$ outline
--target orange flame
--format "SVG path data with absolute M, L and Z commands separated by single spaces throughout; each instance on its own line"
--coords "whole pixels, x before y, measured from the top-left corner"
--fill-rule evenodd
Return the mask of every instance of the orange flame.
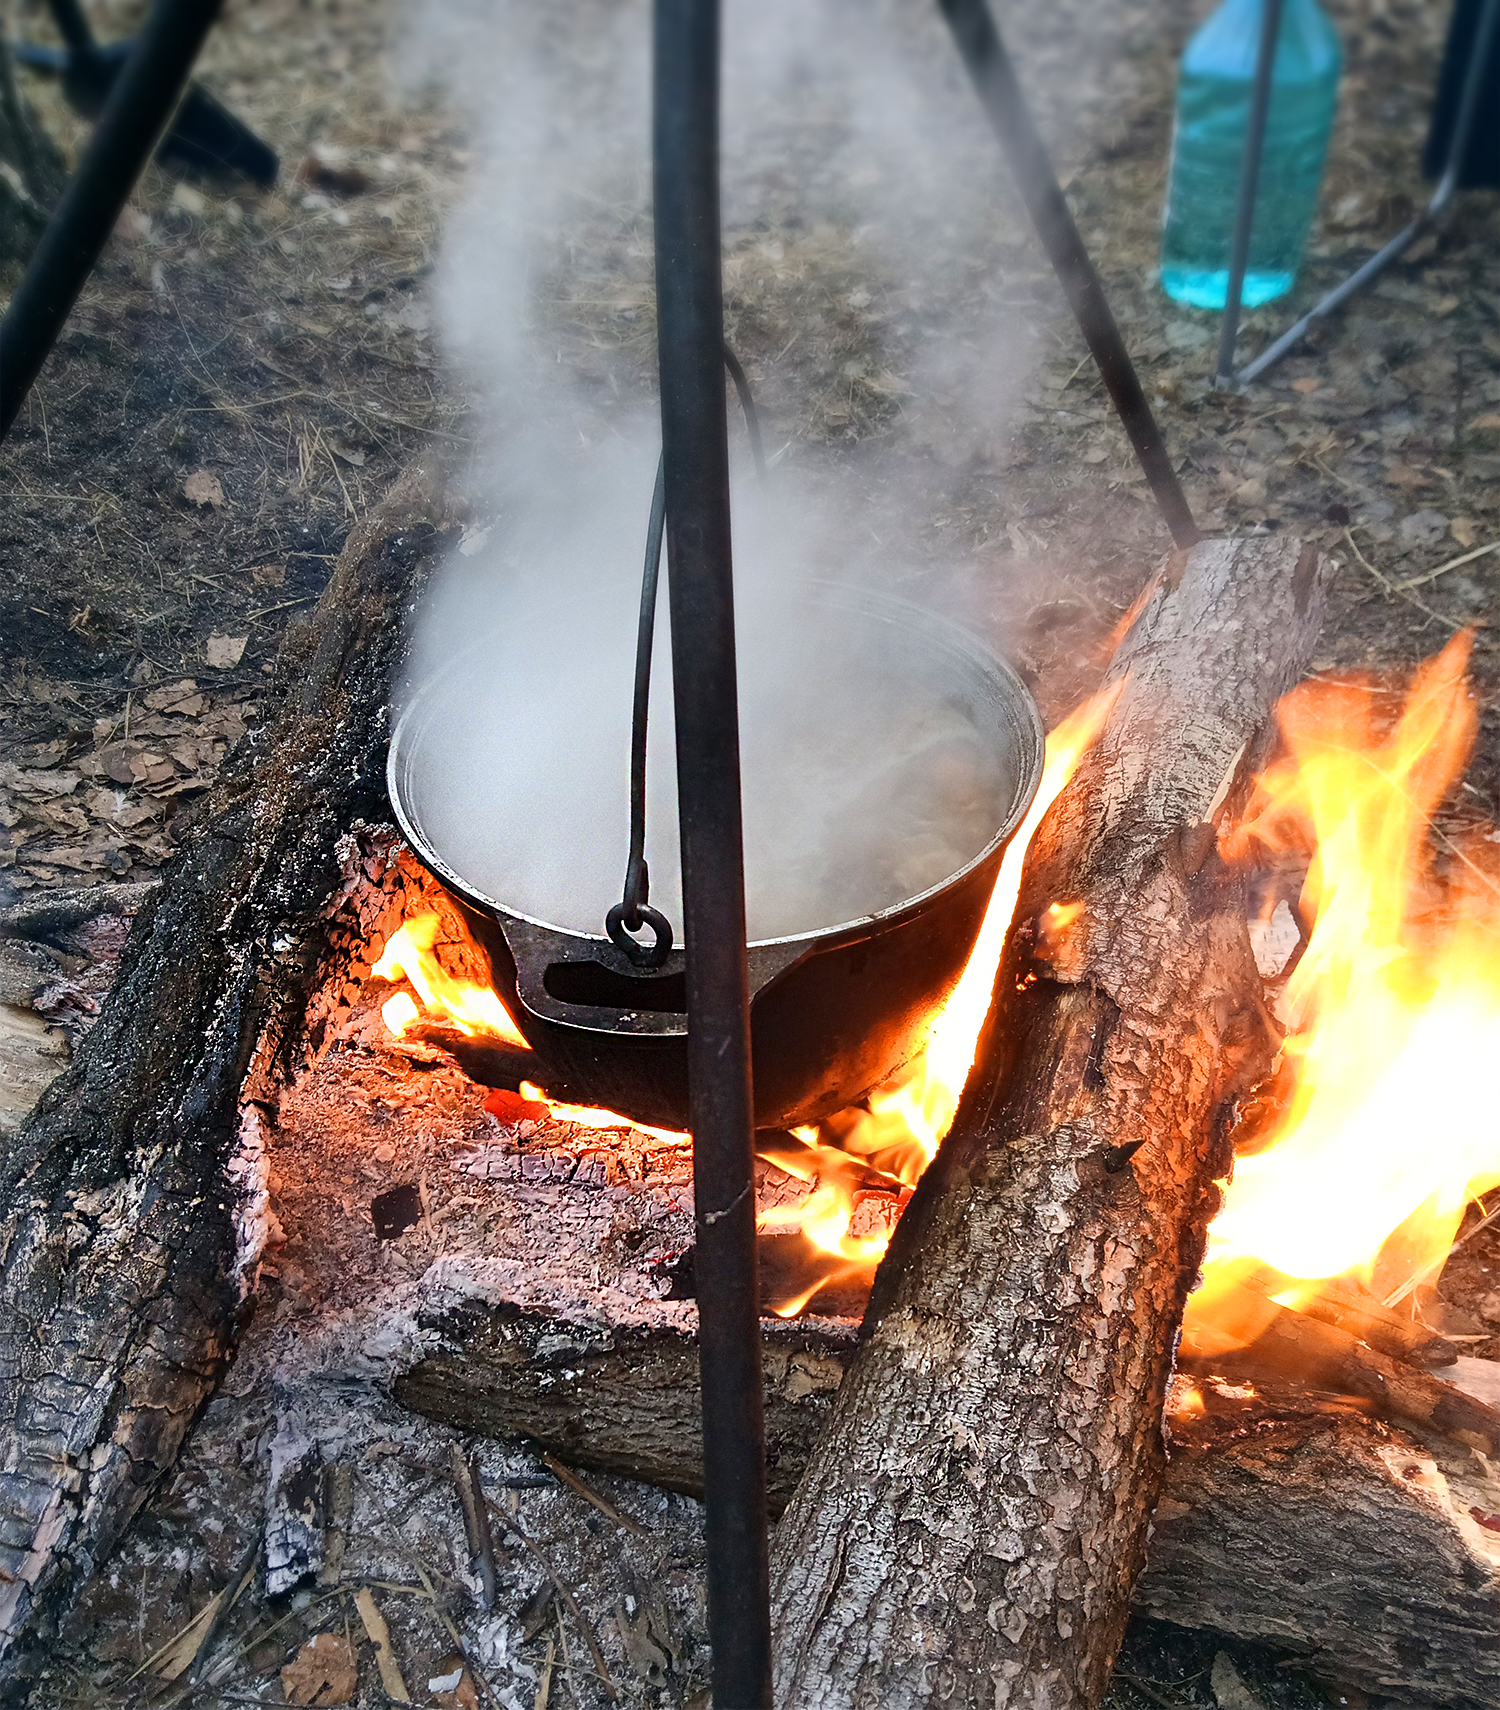
M 1122 684 L 1116 683 L 1079 706 L 1048 736 L 1043 774 L 1035 799 L 1004 853 L 980 932 L 956 987 L 935 1021 L 924 1051 L 903 1073 L 868 1096 L 868 1108 L 843 1111 L 821 1125 L 820 1140 L 802 1166 L 812 1165 L 813 1192 L 799 1206 L 761 1211 L 757 1223 L 763 1228 L 794 1226 L 835 1263 L 811 1287 L 771 1308 L 783 1317 L 795 1316 L 821 1288 L 859 1269 L 874 1270 L 890 1241 L 888 1229 L 863 1238 L 850 1236 L 858 1185 L 867 1185 L 871 1170 L 888 1177 L 891 1189 L 912 1188 L 934 1158 L 952 1122 L 974 1059 L 1017 901 L 1026 854 L 1036 829 L 1102 728 Z M 799 1175 L 780 1150 L 762 1149 L 761 1157 Z M 849 1158 L 861 1159 L 864 1169 L 850 1169 Z
M 1500 1182 L 1500 1123 L 1482 1068 L 1500 1056 L 1500 892 L 1493 869 L 1449 842 L 1453 874 L 1446 903 L 1434 872 L 1431 815 L 1463 770 L 1478 723 L 1464 680 L 1471 637 L 1462 633 L 1419 669 L 1392 729 L 1380 727 L 1377 688 L 1369 682 L 1305 682 L 1277 709 L 1286 756 L 1260 777 L 1243 821 L 1220 841 L 1228 861 L 1297 850 L 1312 853 L 1300 909 L 1314 924 L 1304 953 L 1287 981 L 1281 1013 L 1289 1028 L 1278 1082 L 1284 1107 L 1253 1151 L 1237 1158 L 1222 1210 L 1211 1227 L 1203 1283 L 1190 1301 L 1183 1334 L 1187 1350 L 1210 1357 L 1255 1339 L 1279 1304 L 1298 1306 L 1321 1280 L 1350 1275 L 1393 1303 L 1441 1269 L 1470 1197 Z
M 1043 775 L 1036 797 L 1004 854 L 978 936 L 960 979 L 936 1018 L 923 1053 L 896 1078 L 872 1092 L 865 1107 L 840 1112 L 820 1125 L 796 1130 L 794 1145 L 762 1147 L 760 1157 L 810 1186 L 810 1193 L 796 1205 L 763 1208 L 756 1221 L 765 1230 L 796 1229 L 827 1262 L 790 1298 L 772 1306 L 781 1316 L 794 1317 L 823 1287 L 856 1275 L 872 1273 L 890 1242 L 890 1223 L 860 1236 L 851 1232 L 861 1200 L 873 1191 L 897 1210 L 934 1157 L 952 1121 L 973 1061 L 1015 907 L 1027 848 L 1038 826 L 1104 723 L 1118 693 L 1118 683 L 1075 709 L 1048 737 Z M 410 920 L 393 936 L 372 972 L 388 980 L 407 978 L 430 1015 L 449 1018 L 466 1033 L 484 1030 L 523 1046 L 527 1043 L 491 988 L 449 976 L 432 952 L 439 919 L 426 913 Z M 606 1109 L 568 1104 L 523 1081 L 521 1097 L 547 1106 L 553 1118 L 596 1130 L 633 1129 L 672 1143 L 687 1142 L 688 1134 L 652 1127 Z M 383 1004 L 382 1017 L 398 1039 L 421 1015 L 413 999 L 402 991 Z M 1054 925 L 1067 925 L 1080 905 L 1066 903 L 1051 910 Z
M 692 1139 L 688 1133 L 649 1125 L 602 1107 L 592 1107 L 566 1103 L 552 1098 L 542 1089 L 534 1084 L 523 1080 L 520 1084 L 520 1093 L 526 1099 L 548 1105 L 553 1120 L 572 1123 L 596 1131 L 633 1130 L 674 1144 L 687 1144 Z
M 431 1016 L 448 1019 L 465 1034 L 488 1033 L 525 1049 L 528 1044 L 496 993 L 486 984 L 455 978 L 442 967 L 433 948 L 441 922 L 434 912 L 411 917 L 393 934 L 372 970 L 374 976 L 393 982 L 405 978 L 417 993 L 424 1008 Z M 419 1017 L 418 1007 L 408 993 L 396 993 L 382 1007 L 382 1017 L 393 1036 L 400 1038 Z

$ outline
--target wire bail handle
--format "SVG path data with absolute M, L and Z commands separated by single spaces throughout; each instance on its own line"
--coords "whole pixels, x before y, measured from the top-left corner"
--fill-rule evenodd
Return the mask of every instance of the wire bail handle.
M 611 942 L 638 968 L 646 972 L 661 967 L 673 948 L 673 926 L 664 914 L 649 905 L 649 870 L 645 855 L 646 757 L 650 680 L 659 575 L 665 527 L 665 457 L 658 464 L 649 522 L 638 624 L 635 667 L 630 776 L 630 830 L 628 858 L 621 902 L 609 908 L 604 925 Z M 754 460 L 760 480 L 765 480 L 766 466 L 757 412 L 744 369 L 726 342 L 723 358 L 744 412 Z M 635 936 L 644 927 L 650 927 L 653 939 L 648 945 Z

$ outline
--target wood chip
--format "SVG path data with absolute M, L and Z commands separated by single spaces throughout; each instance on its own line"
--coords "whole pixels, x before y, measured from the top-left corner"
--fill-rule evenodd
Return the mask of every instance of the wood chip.
M 552 1677 L 555 1653 L 555 1640 L 549 1635 L 546 1656 L 539 1674 L 537 1690 L 534 1699 L 533 1710 L 549 1710 Z
M 344 1637 L 324 1631 L 308 1640 L 289 1664 L 280 1670 L 282 1689 L 288 1704 L 300 1706 L 330 1706 L 347 1704 L 353 1700 L 358 1685 L 357 1664 L 351 1647 Z
M 150 1660 L 149 1668 L 158 1678 L 169 1682 L 174 1681 L 191 1666 L 219 1609 L 229 1592 L 227 1587 L 209 1600 L 188 1625 L 184 1628 L 160 1651 Z
M 226 509 L 226 499 L 218 477 L 206 469 L 199 469 L 190 473 L 183 482 L 183 495 L 189 502 L 200 507 L 211 507 L 217 510 Z
M 247 646 L 248 636 L 231 636 L 220 634 L 209 635 L 205 647 L 205 656 L 208 666 L 217 669 L 231 669 L 239 664 Z
M 388 1627 L 368 1587 L 362 1587 L 355 1593 L 355 1604 L 367 1635 L 376 1648 L 376 1660 L 382 1686 L 388 1697 L 399 1703 L 410 1703 L 411 1699 L 392 1647 Z

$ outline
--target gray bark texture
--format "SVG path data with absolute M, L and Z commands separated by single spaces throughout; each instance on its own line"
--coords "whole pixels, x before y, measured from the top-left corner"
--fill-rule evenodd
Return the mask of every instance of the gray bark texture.
M 1230 1155 L 1228 1135 L 1236 1098 L 1268 1069 L 1275 1045 L 1247 935 L 1242 885 L 1217 862 L 1211 818 L 1278 698 L 1304 673 L 1321 621 L 1328 562 L 1294 539 L 1208 541 L 1169 559 L 1110 669 L 1121 688 L 1103 732 L 1035 837 L 992 1010 L 953 1130 L 906 1211 L 872 1292 L 863 1341 L 803 1482 L 776 1530 L 772 1572 L 776 1701 L 781 1710 L 897 1710 L 931 1704 L 1053 1710 L 1098 1704 L 1106 1688 L 1163 1475 L 1162 1407 L 1177 1326 Z M 1071 927 L 1048 932 L 1043 917 L 1052 902 L 1084 905 Z
M 263 1155 L 257 1163 L 258 1114 L 275 1107 L 324 951 L 324 907 L 340 877 L 338 842 L 361 817 L 382 818 L 388 692 L 406 609 L 437 546 L 444 503 L 438 481 L 416 468 L 351 536 L 313 616 L 287 643 L 278 672 L 285 693 L 276 722 L 248 743 L 136 920 L 115 985 L 72 1065 L 44 1094 L 0 1170 L 0 1692 L 26 1668 L 174 1457 L 228 1355 L 258 1255 L 264 1212 Z
M 1403 1701 L 1500 1710 L 1500 1472 L 1452 1438 L 1404 1430 L 1273 1382 L 1248 1395 L 1237 1385 L 1203 1382 L 1199 1407 L 1169 1412 L 1172 1443 L 1144 1570 L 1134 1586 L 1133 1612 L 1265 1643 L 1302 1658 L 1317 1674 Z M 450 1274 L 442 1300 L 417 1307 L 416 1322 L 437 1345 L 394 1382 L 396 1398 L 424 1415 L 469 1433 L 528 1440 L 572 1463 L 702 1496 L 703 1472 L 695 1339 L 690 1325 L 639 1322 L 622 1318 L 605 1297 L 498 1299 L 489 1289 L 466 1300 Z M 814 1450 L 856 1342 L 846 1321 L 763 1320 L 769 1491 L 774 1513 L 784 1506 Z
M 1153 1522 L 1149 1561 L 1135 1591 L 1136 1612 L 1267 1642 L 1304 1657 L 1312 1671 L 1398 1702 L 1451 1705 L 1457 1710 L 1500 1710 L 1500 1511 L 1500 1481 L 1480 1457 L 1357 1417 L 1272 1419 L 1250 1415 L 1199 1422 L 1174 1443 L 1168 1481 Z

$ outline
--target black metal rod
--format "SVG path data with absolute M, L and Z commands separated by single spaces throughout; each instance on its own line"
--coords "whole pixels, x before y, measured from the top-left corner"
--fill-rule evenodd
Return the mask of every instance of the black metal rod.
M 95 44 L 93 33 L 79 0 L 51 0 L 50 9 L 59 31 L 68 47 L 78 54 L 93 51 Z
M 1322 299 L 1236 376 L 1237 385 L 1247 386 L 1291 351 L 1319 319 L 1324 319 L 1367 286 L 1421 234 L 1433 228 L 1446 213 L 1456 193 L 1464 159 L 1479 113 L 1488 63 L 1500 25 L 1500 0 L 1487 0 L 1473 42 L 1473 55 L 1468 68 L 1443 173 L 1427 209 Z
M 106 103 L 80 165 L 47 226 L 0 326 L 0 439 L 8 431 L 112 231 L 138 177 L 180 99 L 199 50 L 219 10 L 221 0 L 156 0 Z
M 1234 386 L 1234 356 L 1239 327 L 1245 274 L 1247 270 L 1268 113 L 1273 83 L 1274 65 L 1283 11 L 1283 0 L 1263 0 L 1262 23 L 1238 189 L 1215 384 L 1224 389 Z
M 764 482 L 768 474 L 758 413 L 745 371 L 732 349 L 726 341 L 724 348 L 724 363 L 735 387 L 745 421 L 753 458 L 759 479 Z
M 653 137 L 656 279 L 687 988 L 690 1123 L 693 1132 L 712 1696 L 718 1710 L 769 1710 L 771 1702 L 767 1528 L 753 1171 L 753 1112 L 724 359 L 718 147 L 720 24 L 718 0 L 655 0 Z
M 1186 549 L 1202 538 L 1095 270 L 1056 179 L 986 0 L 937 0 L 986 113 L 1006 155 L 1044 249 L 1058 277 L 1176 545 Z

